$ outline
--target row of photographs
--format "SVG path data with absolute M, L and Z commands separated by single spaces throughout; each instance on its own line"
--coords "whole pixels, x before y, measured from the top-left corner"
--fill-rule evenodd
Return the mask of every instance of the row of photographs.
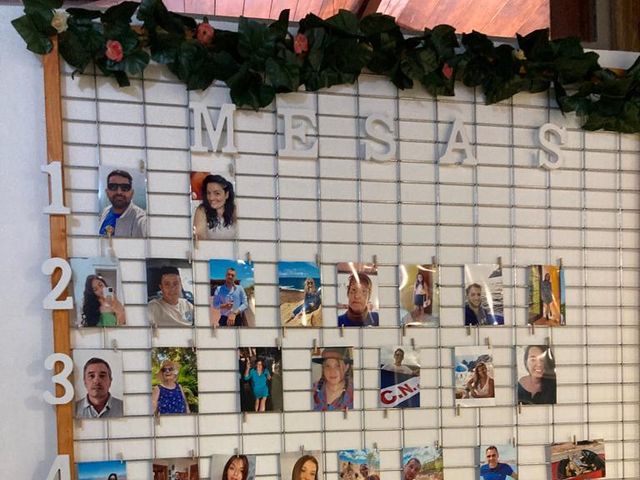
M 77 309 L 77 325 L 85 327 L 114 327 L 126 324 L 126 310 L 118 259 L 109 257 L 71 258 L 75 298 L 83 298 Z M 254 265 L 249 261 L 230 259 L 210 259 L 209 264 L 209 313 L 211 327 L 257 327 L 256 317 Z M 194 325 L 193 267 L 186 259 L 146 259 L 147 306 L 149 324 L 158 327 Z M 322 285 L 319 265 L 313 262 L 281 261 L 277 265 L 281 326 L 286 327 L 320 327 L 328 324 L 323 321 Z M 342 262 L 337 264 L 337 317 L 333 325 L 340 327 L 374 327 L 379 325 L 378 268 L 374 263 Z M 440 322 L 439 266 L 435 264 L 403 264 L 398 267 L 400 325 L 438 326 Z M 501 264 L 466 264 L 465 269 L 465 302 L 462 316 L 464 325 L 505 325 Z M 533 265 L 528 268 L 528 324 L 554 326 L 565 325 L 565 291 L 563 270 L 556 265 Z
M 75 376 L 75 416 L 82 419 L 123 417 L 125 413 L 123 398 L 123 365 L 121 351 L 77 349 L 73 351 L 74 370 L 83 374 Z M 151 349 L 151 394 L 152 412 L 156 415 L 197 413 L 199 409 L 199 394 L 197 353 L 196 349 L 181 347 L 156 347 Z M 239 347 L 237 351 L 236 373 L 239 410 L 243 412 L 283 412 L 282 350 L 274 347 Z M 309 387 L 312 411 L 344 411 L 354 408 L 354 347 L 330 346 L 311 350 L 311 381 Z M 420 408 L 420 351 L 404 345 L 381 347 L 379 361 L 379 407 L 384 408 Z M 489 347 L 455 347 L 453 361 L 454 393 L 456 405 L 472 407 L 496 405 L 495 371 L 492 352 Z M 518 363 L 517 402 L 523 404 L 555 404 L 557 387 L 554 354 L 547 345 L 528 345 L 517 349 Z
M 549 446 L 550 466 L 550 479 L 555 480 L 604 478 L 606 473 L 605 443 L 601 440 L 575 442 L 555 443 Z M 420 447 L 403 448 L 401 452 L 401 480 L 444 480 L 444 462 L 442 448 L 424 446 Z M 512 444 L 480 445 L 477 450 L 478 480 L 518 480 L 516 448 Z M 337 452 L 339 476 L 341 480 L 381 480 L 380 455 L 376 449 L 350 449 Z M 318 480 L 324 478 L 323 456 L 321 451 L 304 451 L 280 454 L 280 479 L 285 480 Z M 256 456 L 240 454 L 230 456 L 215 454 L 210 457 L 210 480 L 256 480 Z M 152 468 L 154 480 L 200 480 L 199 460 L 189 458 L 153 459 Z M 127 462 L 117 461 L 86 462 L 77 464 L 77 480 L 127 480 Z

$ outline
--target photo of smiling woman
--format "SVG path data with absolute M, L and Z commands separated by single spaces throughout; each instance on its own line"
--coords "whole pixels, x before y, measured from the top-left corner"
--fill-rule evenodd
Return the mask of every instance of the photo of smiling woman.
M 313 396 L 313 411 L 329 411 L 353 409 L 353 388 L 352 353 L 353 347 L 327 347 L 312 356 Z
M 321 465 L 322 455 L 322 451 L 306 451 L 302 452 L 296 452 L 284 453 L 280 455 L 280 466 L 281 478 L 284 480 L 316 480 L 323 478 Z
M 230 456 L 219 454 L 214 454 L 211 456 L 210 469 L 210 480 L 253 480 L 255 477 L 255 471 L 256 455 L 234 455 Z
M 204 172 L 192 172 L 191 179 L 192 203 L 196 205 L 193 215 L 193 226 L 198 239 L 234 239 L 236 235 L 236 226 L 237 216 L 233 183 L 221 175 Z
M 529 404 L 556 404 L 556 390 L 557 388 L 554 356 L 550 348 L 545 345 L 530 345 L 526 347 L 518 347 L 517 351 L 519 379 L 517 389 L 517 399 L 518 403 Z

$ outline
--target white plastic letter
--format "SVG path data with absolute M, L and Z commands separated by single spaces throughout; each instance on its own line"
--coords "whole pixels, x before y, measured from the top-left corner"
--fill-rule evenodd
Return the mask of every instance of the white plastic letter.
M 445 164 L 462 164 L 464 163 L 473 165 L 477 164 L 477 160 L 474 155 L 468 137 L 464 128 L 464 123 L 458 117 L 454 122 L 445 153 L 440 157 L 439 162 Z M 459 161 L 456 160 L 457 156 L 454 152 L 459 152 L 464 153 L 464 157 Z
M 69 284 L 71 279 L 72 273 L 71 267 L 67 261 L 58 257 L 47 259 L 42 265 L 42 273 L 46 275 L 51 275 L 58 268 L 60 268 L 62 272 L 60 279 L 55 286 L 43 300 L 43 308 L 50 310 L 68 310 L 73 309 L 73 296 L 68 296 L 63 300 L 56 300 L 62 294 Z
M 386 161 L 394 158 L 396 151 L 396 146 L 393 135 L 394 132 L 391 119 L 387 116 L 378 112 L 367 117 L 365 123 L 365 132 L 368 137 L 385 146 L 383 151 L 372 147 L 374 142 L 364 140 L 363 143 L 365 148 L 364 157 L 365 160 Z M 375 129 L 376 124 L 382 125 L 385 128 Z
M 71 480 L 71 476 L 70 461 L 69 455 L 58 455 L 54 461 L 49 471 L 45 480 Z M 58 473 L 60 474 L 58 477 Z
M 538 132 L 538 137 L 541 145 L 538 151 L 538 166 L 548 169 L 557 169 L 562 165 L 563 159 L 562 150 L 560 146 L 566 143 L 567 139 L 567 131 L 565 127 L 559 127 L 551 123 L 545 123 L 540 128 Z M 558 139 L 558 143 L 552 143 L 550 140 L 551 134 L 555 135 Z
M 68 379 L 73 370 L 73 361 L 68 355 L 61 353 L 55 353 L 48 356 L 45 360 L 44 365 L 47 370 L 52 370 L 57 362 L 63 363 L 63 369 L 58 373 L 52 376 L 51 380 L 54 384 L 58 384 L 63 387 L 65 392 L 63 396 L 57 397 L 48 391 L 43 392 L 43 397 L 46 402 L 53 405 L 70 403 L 74 396 L 74 388 Z
M 48 174 L 50 178 L 50 204 L 44 208 L 43 213 L 50 215 L 53 214 L 58 214 L 65 215 L 70 213 L 70 209 L 64 206 L 62 176 L 62 167 L 60 161 L 55 161 L 41 167 L 41 171 Z
M 233 154 L 237 153 L 237 149 L 234 142 L 234 113 L 236 108 L 234 104 L 222 104 L 220 111 L 215 130 L 206 104 L 202 102 L 190 102 L 189 108 L 193 110 L 194 126 L 194 143 L 191 147 L 192 152 L 200 153 L 207 152 L 208 148 L 203 143 L 202 119 L 204 123 L 208 138 L 211 144 L 212 151 L 220 151 L 221 136 L 222 130 L 226 127 L 226 145 L 221 149 L 222 153 Z
M 278 152 L 279 157 L 288 158 L 313 158 L 317 157 L 318 147 L 316 138 L 310 145 L 307 142 L 306 122 L 316 129 L 315 116 L 314 112 L 310 110 L 294 109 L 278 109 L 277 115 L 283 117 L 284 126 L 283 127 L 284 145 L 283 149 Z M 298 149 L 294 148 L 295 139 L 306 148 Z M 294 128 L 293 124 L 294 118 L 300 120 Z

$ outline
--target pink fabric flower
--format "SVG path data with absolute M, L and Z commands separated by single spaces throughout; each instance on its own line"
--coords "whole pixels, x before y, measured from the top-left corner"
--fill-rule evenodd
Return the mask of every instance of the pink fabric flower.
M 302 55 L 309 51 L 308 39 L 303 33 L 299 33 L 295 35 L 293 42 L 294 52 L 298 55 Z
M 108 59 L 113 61 L 118 62 L 122 61 L 124 55 L 122 46 L 120 42 L 116 40 L 107 40 L 106 45 L 106 50 L 105 54 Z
M 213 41 L 215 34 L 214 28 L 209 24 L 207 18 L 205 17 L 202 23 L 197 26 L 196 33 L 196 37 L 198 41 L 203 45 L 210 45 Z
M 442 68 L 442 72 L 445 77 L 446 78 L 450 80 L 453 74 L 453 69 L 449 64 L 445 62 Z

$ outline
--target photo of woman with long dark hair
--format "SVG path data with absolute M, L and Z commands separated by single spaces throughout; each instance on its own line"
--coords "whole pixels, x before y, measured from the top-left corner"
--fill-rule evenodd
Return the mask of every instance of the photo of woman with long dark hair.
M 523 364 L 528 374 L 519 378 L 517 390 L 517 399 L 518 403 L 529 404 L 556 404 L 556 384 L 555 361 L 551 349 L 545 345 L 530 345 L 525 348 L 522 356 Z M 522 347 L 517 350 L 522 353 Z
M 116 297 L 114 290 L 109 286 L 104 278 L 100 275 L 93 274 L 87 276 L 83 292 L 82 317 L 81 325 L 84 327 L 107 327 L 124 325 L 126 323 L 125 310 L 122 304 Z
M 220 175 L 208 174 L 204 178 L 200 187 L 194 197 L 201 199 L 201 203 L 194 212 L 194 228 L 198 239 L 233 239 L 236 235 L 236 215 L 235 196 L 233 184 Z M 196 172 L 192 176 L 192 188 L 197 188 Z

